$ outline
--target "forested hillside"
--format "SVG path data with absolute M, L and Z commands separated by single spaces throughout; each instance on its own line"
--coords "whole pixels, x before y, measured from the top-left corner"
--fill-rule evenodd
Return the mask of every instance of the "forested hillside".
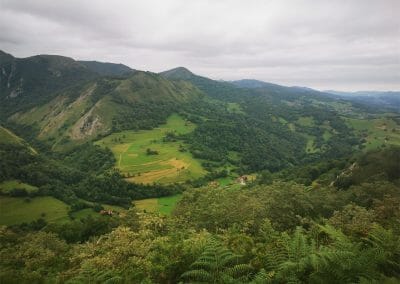
M 182 67 L 156 74 L 132 69 L 124 65 L 91 61 L 76 61 L 68 57 L 43 55 L 21 58 L 0 52 L 0 283 L 397 283 L 400 278 L 400 118 L 398 110 L 376 106 L 372 113 L 365 104 L 306 88 L 282 86 L 254 80 L 218 81 L 199 76 Z

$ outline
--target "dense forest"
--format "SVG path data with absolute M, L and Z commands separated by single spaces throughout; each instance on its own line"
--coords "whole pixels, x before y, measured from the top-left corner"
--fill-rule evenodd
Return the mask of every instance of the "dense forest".
M 84 200 L 99 203 L 106 203 L 120 205 L 126 207 L 130 206 L 132 199 L 139 199 L 169 195 L 181 191 L 180 186 L 143 185 L 128 183 L 123 179 L 118 171 L 113 170 L 114 158 L 110 152 L 92 144 L 85 144 L 69 152 L 55 154 L 56 158 L 51 155 L 34 154 L 25 147 L 16 145 L 0 144 L 0 182 L 15 179 L 38 187 L 39 191 L 32 193 L 19 189 L 10 192 L 9 195 L 23 197 L 44 196 L 48 195 L 53 196 L 71 205 L 72 211 L 90 207 Z
M 252 184 L 238 189 L 225 189 L 206 187 L 186 189 L 171 218 L 156 214 L 140 214 L 134 207 L 118 218 L 87 218 L 62 225 L 46 224 L 43 220 L 28 224 L 1 229 L 1 279 L 6 283 L 36 282 L 95 283 L 176 283 L 180 282 L 213 283 L 352 283 L 356 282 L 395 283 L 400 276 L 400 218 L 399 165 L 398 160 L 400 149 L 392 148 L 373 152 L 356 158 L 357 170 L 346 174 L 348 163 L 336 163 L 349 180 L 344 188 L 338 181 L 336 186 L 322 185 L 312 187 L 289 181 L 282 181 L 276 176 L 269 180 L 260 178 Z
M 0 242 L 0 283 L 398 283 L 400 279 L 400 164 L 399 115 L 391 108 L 351 101 L 337 96 L 305 88 L 283 86 L 248 80 L 232 82 L 217 81 L 196 75 L 181 67 L 157 74 L 134 70 L 120 64 L 79 61 L 64 57 L 45 55 L 19 59 L 0 51 L 0 204 L 9 209 L 1 211 Z M 167 197 L 169 212 L 160 201 Z M 52 218 L 44 209 L 61 216 Z M 162 178 L 168 174 L 173 177 L 165 182 Z

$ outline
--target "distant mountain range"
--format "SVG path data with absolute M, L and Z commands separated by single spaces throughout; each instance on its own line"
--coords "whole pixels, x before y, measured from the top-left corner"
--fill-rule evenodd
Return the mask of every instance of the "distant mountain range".
M 263 119 L 275 119 L 279 116 L 287 116 L 289 120 L 301 115 L 310 116 L 318 112 L 316 107 L 331 111 L 338 111 L 332 103 L 350 101 L 362 107 L 381 106 L 393 111 L 400 103 L 400 96 L 386 93 L 351 96 L 336 92 L 322 92 L 304 87 L 289 87 L 257 80 L 219 81 L 196 75 L 184 67 L 179 67 L 159 73 L 145 72 L 133 69 L 123 64 L 106 63 L 95 61 L 78 61 L 67 57 L 55 55 L 40 55 L 24 58 L 17 58 L 0 50 L 0 121 L 31 127 L 39 138 L 55 145 L 67 144 L 76 141 L 84 141 L 124 129 L 146 129 L 155 127 L 164 121 L 172 112 L 185 112 L 197 115 L 201 112 L 207 112 L 212 117 L 211 109 L 233 103 L 239 105 L 237 110 L 253 115 L 256 107 Z M 346 111 L 352 111 L 350 106 Z M 214 99 L 209 101 L 206 97 Z
M 397 96 L 400 95 L 400 91 L 360 91 L 350 92 L 340 91 L 330 90 L 326 90 L 322 92 L 324 92 L 341 96 L 382 96 L 393 95 Z
M 370 107 L 384 107 L 390 110 L 399 111 L 400 109 L 400 91 L 367 91 L 345 92 L 341 91 L 327 90 L 326 93 L 333 94 L 341 97 L 346 100 L 352 101 L 354 103 L 366 105 Z
M 101 75 L 110 76 L 118 76 L 125 75 L 137 71 L 123 64 L 107 63 L 95 61 L 77 61 L 82 64 L 92 71 L 93 71 Z

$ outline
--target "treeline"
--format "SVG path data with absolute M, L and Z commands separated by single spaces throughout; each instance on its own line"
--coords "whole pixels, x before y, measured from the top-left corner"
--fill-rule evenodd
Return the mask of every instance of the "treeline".
M 302 155 L 305 142 L 300 136 L 294 135 L 288 130 L 282 129 L 281 125 L 275 123 L 259 121 L 244 116 L 234 115 L 228 115 L 217 120 L 205 121 L 198 126 L 195 131 L 187 136 L 187 140 L 190 146 L 189 148 L 195 157 L 212 161 L 227 161 L 230 151 L 240 152 L 241 160 L 237 161 L 237 165 L 242 167 L 242 171 L 247 172 L 258 171 L 264 169 L 268 169 L 272 171 L 276 171 L 285 167 L 291 164 L 297 163 Z
M 187 190 L 171 217 L 160 216 L 152 214 L 137 214 L 134 209 L 129 210 L 128 214 L 112 221 L 88 220 L 77 221 L 69 225 L 47 226 L 38 231 L 4 228 L 0 230 L 2 245 L 0 249 L 1 280 L 6 283 L 36 282 L 97 283 L 284 283 L 397 283 L 400 278 L 400 201 L 399 180 L 386 181 L 377 179 L 373 182 L 350 186 L 347 190 L 324 186 L 316 189 L 290 182 L 275 182 L 269 185 L 259 185 L 237 189 L 203 188 Z M 90 229 L 90 222 L 99 230 Z
M 126 207 L 131 206 L 131 200 L 171 195 L 182 190 L 179 186 L 172 185 L 168 187 L 157 185 L 142 185 L 129 183 L 125 181 L 118 171 L 111 169 L 114 163 L 113 155 L 109 151 L 90 144 L 83 145 L 74 152 L 68 152 L 64 154 L 53 154 L 52 158 L 41 154 L 35 155 L 28 149 L 22 146 L 7 144 L 0 144 L 0 182 L 16 179 L 39 188 L 38 192 L 30 194 L 36 195 L 49 195 L 64 201 L 77 210 L 89 206 L 82 199 L 93 202 L 119 205 Z M 29 195 L 20 192 L 19 196 Z
M 281 87 L 262 89 L 245 89 L 237 88 L 231 84 L 218 82 L 197 76 L 192 76 L 188 80 L 213 99 L 209 98 L 186 104 L 179 109 L 178 113 L 199 126 L 193 132 L 184 138 L 189 145 L 190 152 L 197 158 L 219 163 L 224 163 L 228 162 L 235 165 L 241 173 L 267 170 L 274 172 L 296 165 L 330 159 L 340 158 L 349 155 L 360 142 L 353 132 L 337 114 L 329 104 L 336 101 L 332 99 L 322 97 L 314 92 L 302 92 L 298 89 Z M 306 145 L 308 137 L 312 137 L 314 151 L 306 153 Z M 235 103 L 241 108 L 241 112 L 230 112 L 227 103 Z M 230 160 L 228 153 L 232 151 L 239 153 L 239 158 L 235 161 Z M 309 125 L 302 125 L 298 119 L 308 118 L 313 122 Z
M 258 182 L 261 183 L 269 183 L 275 179 L 287 181 L 294 181 L 301 184 L 318 186 L 319 185 L 327 186 L 331 184 L 342 189 L 346 189 L 353 185 L 359 185 L 366 182 L 372 182 L 376 180 L 382 180 L 392 182 L 400 178 L 400 147 L 393 146 L 372 150 L 366 153 L 358 153 L 354 155 L 336 159 L 330 159 L 306 164 L 306 165 L 289 168 L 273 174 L 267 171 L 260 172 Z

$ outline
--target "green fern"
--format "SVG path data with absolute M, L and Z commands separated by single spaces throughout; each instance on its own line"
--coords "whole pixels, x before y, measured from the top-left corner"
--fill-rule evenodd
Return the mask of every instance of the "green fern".
M 369 243 L 372 247 L 375 252 L 375 258 L 377 261 L 380 269 L 386 276 L 400 278 L 400 236 L 396 234 L 391 230 L 387 230 L 379 226 L 375 226 L 366 239 L 367 243 Z
M 70 284 L 97 283 L 117 284 L 121 283 L 125 283 L 124 279 L 117 272 L 108 270 L 100 271 L 92 270 L 88 268 L 86 268 L 78 275 L 66 282 L 66 283 Z
M 190 283 L 241 283 L 247 280 L 252 270 L 251 265 L 240 263 L 240 256 L 236 255 L 221 245 L 221 243 L 214 239 L 211 239 L 206 246 L 203 252 L 200 256 L 191 266 L 191 270 L 182 274 L 181 278 Z
M 370 280 L 379 279 L 380 275 L 377 271 L 377 258 L 376 251 L 368 248 L 365 248 L 361 242 L 353 242 L 345 235 L 341 231 L 337 230 L 330 226 L 320 226 L 321 231 L 328 235 L 331 240 L 331 244 L 320 247 L 315 259 L 312 263 L 313 267 L 313 272 L 310 276 L 313 282 L 336 283 L 354 283 L 358 282 L 362 279 L 366 279 Z

